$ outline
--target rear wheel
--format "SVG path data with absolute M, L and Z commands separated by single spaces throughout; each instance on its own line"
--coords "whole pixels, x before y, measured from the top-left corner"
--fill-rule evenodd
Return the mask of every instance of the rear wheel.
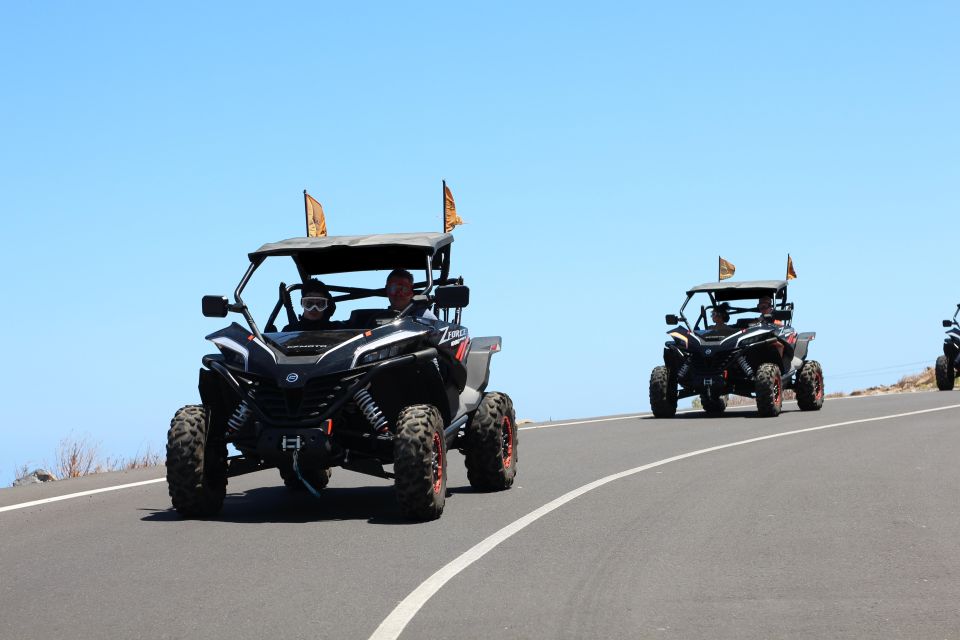
M 470 485 L 478 489 L 496 491 L 508 489 L 512 486 L 516 474 L 517 464 L 517 431 L 514 411 L 511 399 L 504 393 L 492 392 L 484 395 L 479 407 L 470 421 L 466 430 L 465 464 Z
M 328 485 L 331 474 L 331 469 L 303 469 L 301 466 L 300 473 L 307 482 L 317 491 L 324 489 Z M 283 480 L 286 487 L 292 491 L 305 491 L 308 489 L 297 475 L 292 465 L 278 467 L 279 472 Z
M 775 364 L 765 363 L 760 366 L 756 374 L 756 401 L 758 412 L 761 417 L 775 417 L 780 414 L 782 407 L 782 384 L 780 368 Z
M 667 366 L 657 366 L 652 370 L 649 386 L 649 396 L 652 413 L 657 418 L 669 418 L 675 415 L 677 407 L 677 381 Z
M 701 393 L 700 399 L 702 407 L 706 414 L 714 416 L 723 414 L 727 405 L 726 398 L 722 396 L 718 397 L 711 397 Z
M 804 363 L 797 377 L 796 396 L 798 407 L 803 411 L 819 410 L 822 406 L 824 398 L 824 389 L 822 367 L 818 362 L 810 360 Z
M 941 355 L 936 359 L 935 371 L 937 387 L 941 391 L 948 391 L 953 389 L 955 384 L 955 371 L 950 360 L 945 355 Z
M 431 520 L 439 518 L 444 508 L 446 493 L 446 445 L 443 433 L 442 417 L 433 405 L 413 405 L 402 410 L 397 420 L 396 435 L 394 442 L 394 467 L 396 492 L 401 511 L 405 517 L 416 520 Z
M 211 423 L 210 412 L 201 405 L 188 405 L 177 411 L 171 423 L 168 433 L 166 464 L 168 489 L 174 509 L 185 517 L 202 517 L 214 515 L 220 511 L 224 500 L 227 482 L 227 456 L 226 443 L 222 436 L 215 433 Z

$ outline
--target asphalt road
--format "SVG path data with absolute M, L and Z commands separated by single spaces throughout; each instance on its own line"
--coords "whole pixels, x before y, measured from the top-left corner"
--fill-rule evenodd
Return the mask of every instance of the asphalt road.
M 921 393 L 828 401 L 821 412 L 803 413 L 790 403 L 778 419 L 761 419 L 744 409 L 713 420 L 691 412 L 666 421 L 644 416 L 537 425 L 520 431 L 518 483 L 508 492 L 485 494 L 470 490 L 458 453 L 451 454 L 450 494 L 441 520 L 413 525 L 400 519 L 390 482 L 337 470 L 322 499 L 287 492 L 274 470 L 231 479 L 224 509 L 217 519 L 184 521 L 171 511 L 164 481 L 6 511 L 19 503 L 163 476 L 160 468 L 0 491 L 0 639 L 63 638 L 393 638 L 685 638 L 960 638 L 960 393 Z M 753 439 L 816 427 L 825 428 L 758 440 Z

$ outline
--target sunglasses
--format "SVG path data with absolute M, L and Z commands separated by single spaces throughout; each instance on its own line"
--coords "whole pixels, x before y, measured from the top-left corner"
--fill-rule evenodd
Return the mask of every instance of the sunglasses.
M 309 311 L 315 310 L 318 311 L 322 311 L 326 309 L 329 301 L 326 297 L 312 296 L 308 296 L 301 299 L 301 304 L 304 310 Z
M 399 293 L 404 294 L 408 294 L 413 292 L 413 286 L 406 284 L 391 284 L 386 287 L 387 293 L 391 295 L 397 294 Z

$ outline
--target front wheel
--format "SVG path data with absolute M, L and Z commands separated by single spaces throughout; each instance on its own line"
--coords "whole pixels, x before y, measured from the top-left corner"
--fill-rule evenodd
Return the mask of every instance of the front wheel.
M 818 362 L 810 360 L 804 363 L 797 377 L 796 396 L 798 407 L 803 411 L 819 410 L 823 406 L 824 394 L 824 388 L 822 368 Z
M 955 384 L 955 370 L 953 369 L 952 362 L 948 359 L 946 355 L 942 355 L 937 358 L 935 366 L 935 373 L 937 386 L 940 391 L 948 391 L 953 389 Z
M 676 414 L 677 404 L 677 381 L 667 366 L 657 366 L 652 370 L 649 386 L 649 396 L 652 413 L 657 418 L 667 418 L 672 417 Z
M 776 364 L 766 363 L 760 366 L 756 375 L 756 401 L 758 412 L 761 417 L 775 417 L 780 414 L 782 407 L 782 384 L 780 368 Z
M 177 411 L 171 422 L 168 434 L 166 463 L 168 490 L 174 510 L 186 517 L 205 517 L 220 512 L 225 496 L 227 481 L 227 453 L 225 440 L 213 432 L 209 411 L 203 405 L 188 405 Z
M 474 488 L 491 491 L 498 491 L 508 489 L 512 486 L 517 470 L 517 431 L 514 408 L 511 399 L 504 393 L 492 392 L 484 395 L 478 408 L 469 423 L 466 432 L 465 462 L 469 482 Z
M 443 423 L 440 413 L 433 405 L 412 405 L 403 409 L 398 417 L 394 442 L 394 467 L 396 492 L 402 514 L 410 519 L 425 521 L 439 518 L 445 505 L 447 452 L 443 431 Z

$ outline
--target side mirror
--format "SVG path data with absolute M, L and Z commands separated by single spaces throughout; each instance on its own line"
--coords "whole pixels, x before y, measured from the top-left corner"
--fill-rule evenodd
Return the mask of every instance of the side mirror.
M 942 326 L 946 328 L 948 328 L 952 327 L 952 323 L 953 324 L 951 320 L 946 320 L 946 319 L 942 321 Z
M 434 301 L 437 306 L 444 309 L 455 308 L 462 308 L 468 306 L 469 302 L 469 288 L 464 285 L 448 285 L 437 287 L 434 293 Z
M 666 324 L 671 325 L 676 325 L 680 323 L 680 320 L 678 316 L 674 314 L 667 314 L 665 317 Z
M 770 314 L 774 321 L 792 321 L 792 309 L 781 309 L 779 310 L 775 310 Z
M 229 303 L 227 298 L 223 296 L 208 295 L 202 297 L 202 314 L 206 317 L 226 317 L 229 309 Z

